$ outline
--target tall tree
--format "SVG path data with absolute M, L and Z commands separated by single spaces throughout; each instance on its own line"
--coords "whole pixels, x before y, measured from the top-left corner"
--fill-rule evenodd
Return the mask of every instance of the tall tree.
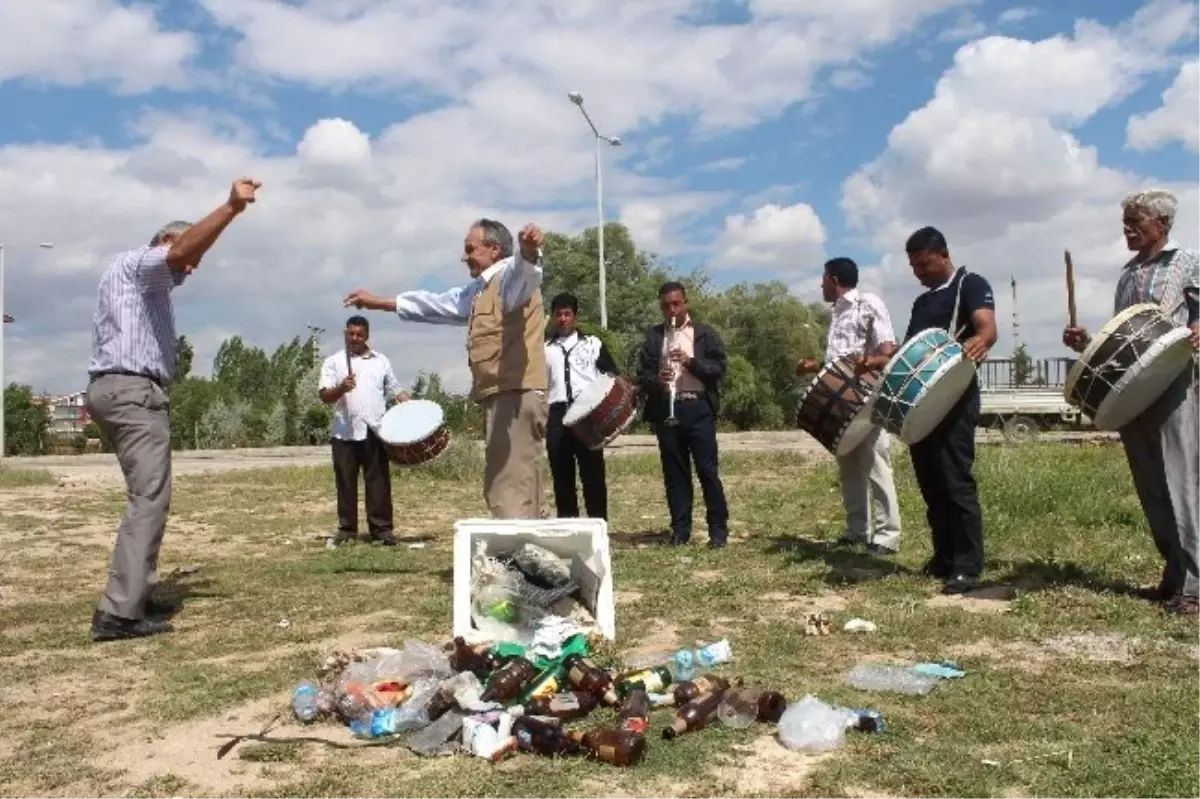
M 5 448 L 7 455 L 40 455 L 45 453 L 49 441 L 52 418 L 48 405 L 34 396 L 30 386 L 11 383 L 4 393 L 4 414 Z

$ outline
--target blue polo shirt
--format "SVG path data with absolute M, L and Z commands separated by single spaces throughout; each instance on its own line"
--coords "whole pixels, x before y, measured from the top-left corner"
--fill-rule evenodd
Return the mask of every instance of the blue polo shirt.
M 913 304 L 909 324 L 905 336 L 906 341 L 926 329 L 935 327 L 945 329 L 950 328 L 950 318 L 954 311 L 955 301 L 960 282 L 962 286 L 957 322 L 950 332 L 952 336 L 957 328 L 966 326 L 959 340 L 964 341 L 977 334 L 972 319 L 973 313 L 982 309 L 995 310 L 993 291 L 987 280 L 980 275 L 966 272 L 965 268 L 960 267 L 950 282 L 938 288 L 929 290 L 917 297 Z

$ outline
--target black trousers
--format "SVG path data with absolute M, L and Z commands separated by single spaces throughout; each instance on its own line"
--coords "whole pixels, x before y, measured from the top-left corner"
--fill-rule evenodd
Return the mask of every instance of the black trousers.
M 360 469 L 363 473 L 368 527 L 371 538 L 381 538 L 392 534 L 394 529 L 389 459 L 382 441 L 372 432 L 368 432 L 366 439 L 361 441 L 332 439 L 332 450 L 337 498 L 339 536 L 352 537 L 358 533 L 358 480 Z
M 980 397 L 978 387 L 974 384 L 927 438 L 909 447 L 918 484 L 927 508 L 927 520 L 932 532 L 934 572 L 940 574 L 978 577 L 982 573 L 984 553 L 982 517 L 976 482 L 972 472 L 975 456 L 976 429 L 980 416 Z
M 674 540 L 685 543 L 691 537 L 694 492 L 692 478 L 692 466 L 694 462 L 706 506 L 706 519 L 710 540 L 723 542 L 727 538 L 729 513 L 723 486 L 719 476 L 715 419 L 709 402 L 702 398 L 677 401 L 674 408 L 678 425 L 669 426 L 661 422 L 655 425 Z
M 591 450 L 562 422 L 568 406 L 565 402 L 549 405 L 546 437 L 547 453 L 552 473 L 556 510 L 558 518 L 574 518 L 580 516 L 576 485 L 577 468 L 581 482 L 587 517 L 607 519 L 607 495 L 604 450 Z

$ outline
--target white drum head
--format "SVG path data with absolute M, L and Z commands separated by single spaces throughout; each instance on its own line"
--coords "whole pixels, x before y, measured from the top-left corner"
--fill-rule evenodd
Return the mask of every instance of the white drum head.
M 1141 303 L 1130 307 L 1110 319 L 1092 338 L 1068 373 L 1064 382 L 1063 393 L 1065 401 L 1070 402 L 1077 381 L 1082 374 L 1086 364 L 1090 364 L 1095 353 L 1102 343 L 1106 341 L 1115 329 L 1131 317 L 1147 310 L 1162 311 L 1157 305 L 1150 303 Z
M 1180 327 L 1158 339 L 1118 381 L 1097 410 L 1093 423 L 1097 429 L 1107 431 L 1118 430 L 1136 418 L 1161 397 L 1183 370 L 1190 366 L 1193 351 L 1190 342 L 1190 330 Z
M 935 374 L 931 383 L 916 399 L 916 404 L 905 417 L 900 434 L 901 441 L 907 444 L 915 444 L 927 437 L 941 422 L 953 406 L 958 402 L 976 374 L 975 363 L 960 354 Z
M 615 378 L 606 374 L 598 373 L 597 378 L 586 386 L 577 394 L 564 415 L 563 424 L 569 427 L 577 423 L 593 411 L 605 398 L 615 383 Z
M 378 434 L 381 439 L 389 444 L 404 445 L 415 443 L 425 439 L 439 428 L 444 422 L 444 412 L 440 405 L 433 401 L 417 399 L 397 404 L 386 412 L 379 426 Z
M 836 455 L 843 456 L 855 450 L 877 426 L 872 421 L 872 410 L 877 394 L 873 394 L 864 404 L 843 432 L 836 445 Z

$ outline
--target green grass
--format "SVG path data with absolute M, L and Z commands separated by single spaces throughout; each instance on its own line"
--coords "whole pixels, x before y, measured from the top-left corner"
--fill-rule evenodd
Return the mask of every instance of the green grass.
M 0 462 L 0 491 L 30 487 L 52 485 L 56 483 L 56 478 L 49 470 L 34 468 L 16 467 Z
M 799 699 L 808 692 L 834 704 L 878 709 L 888 721 L 886 735 L 850 734 L 844 750 L 816 762 L 782 752 L 755 753 L 768 729 L 708 729 L 667 744 L 656 733 L 672 714 L 659 710 L 647 760 L 632 770 L 522 756 L 495 767 L 475 758 L 419 760 L 396 748 L 347 750 L 286 740 L 246 743 L 218 763 L 216 732 L 253 732 L 286 704 L 286 689 L 313 670 L 334 643 L 399 646 L 406 640 L 444 641 L 451 625 L 451 527 L 457 518 L 484 515 L 477 453 L 457 447 L 431 469 L 394 472 L 394 498 L 399 536 L 425 542 L 423 550 L 362 545 L 327 552 L 321 539 L 336 527 L 331 476 L 326 467 L 233 473 L 179 479 L 161 566 L 161 589 L 184 600 L 175 635 L 96 648 L 87 643 L 87 620 L 107 567 L 107 547 L 122 509 L 121 491 L 57 497 L 39 510 L 100 522 L 81 531 L 25 518 L 38 510 L 0 517 L 0 585 L 13 586 L 0 605 L 0 679 L 16 701 L 0 738 L 0 793 L 55 792 L 131 794 L 579 796 L 622 792 L 637 795 L 1018 795 L 1196 795 L 1198 698 L 1195 622 L 1169 618 L 1130 592 L 1157 579 L 1160 567 L 1119 448 L 1109 445 L 1048 444 L 981 448 L 976 471 L 985 512 L 986 578 L 1015 592 L 1006 612 L 975 612 L 934 601 L 938 586 L 918 574 L 930 548 L 922 504 L 903 447 L 893 450 L 905 529 L 895 562 L 831 549 L 843 523 L 835 468 L 791 453 L 725 453 L 721 466 L 731 499 L 733 544 L 726 551 L 706 551 L 700 503 L 694 547 L 680 551 L 646 544 L 666 526 L 658 461 L 649 455 L 609 460 L 614 574 L 619 600 L 617 649 L 730 637 L 737 660 L 722 670 Z M 844 673 L 862 658 L 914 661 L 952 657 L 969 672 L 923 698 L 859 692 L 844 683 Z M 147 730 L 145 752 L 155 752 L 157 736 L 179 736 L 212 755 L 209 769 L 174 772 L 168 757 L 155 777 L 124 772 L 109 730 Z M 840 630 L 827 638 L 803 635 L 803 614 L 820 606 Z M 873 620 L 880 630 L 863 636 L 840 633 L 841 623 L 855 616 Z M 45 742 L 56 729 L 71 743 L 60 753 Z M 54 558 L 54 545 L 75 539 L 71 557 Z M 607 711 L 586 723 L 612 723 Z

